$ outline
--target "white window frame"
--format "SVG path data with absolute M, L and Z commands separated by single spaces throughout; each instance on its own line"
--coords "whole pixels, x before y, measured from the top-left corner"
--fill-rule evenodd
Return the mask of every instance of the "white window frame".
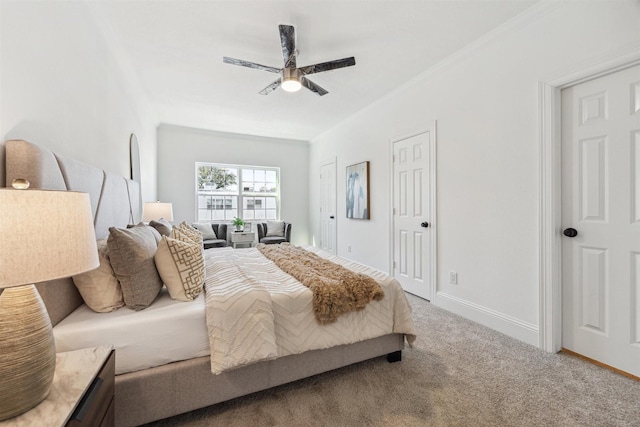
M 234 216 L 239 218 L 243 218 L 247 222 L 260 222 L 267 221 L 267 218 L 251 219 L 245 219 L 243 214 L 244 210 L 244 198 L 251 199 L 258 197 L 274 197 L 276 204 L 276 220 L 280 220 L 280 168 L 278 167 L 215 163 L 205 162 L 196 162 L 194 170 L 195 206 L 195 222 L 202 222 L 230 223 L 232 219 L 209 219 L 201 220 L 199 213 L 199 196 L 201 196 L 201 192 L 198 188 L 199 167 L 208 166 L 219 168 L 232 168 L 238 170 L 237 181 L 238 191 L 234 194 L 226 193 L 221 193 L 217 196 L 221 198 L 226 196 L 237 197 L 237 204 Z M 248 169 L 266 171 L 274 171 L 276 174 L 276 193 L 255 192 L 245 191 L 243 188 L 243 171 Z

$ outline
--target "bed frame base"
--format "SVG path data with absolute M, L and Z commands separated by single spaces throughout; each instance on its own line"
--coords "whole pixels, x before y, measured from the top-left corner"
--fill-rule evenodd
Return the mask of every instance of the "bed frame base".
M 134 426 L 165 418 L 232 399 L 373 358 L 393 354 L 396 360 L 404 347 L 404 334 L 390 334 L 384 336 L 348 345 L 344 345 L 321 350 L 315 350 L 250 365 L 215 375 L 210 372 L 210 360 L 208 356 L 169 364 L 158 367 L 116 376 L 115 389 L 116 426 Z
M 392 360 L 400 360 L 399 353 L 404 347 L 404 335 L 391 334 L 361 342 L 322 350 L 316 350 L 251 365 L 216 375 L 211 374 L 209 356 L 188 360 L 116 376 L 115 413 L 117 426 L 134 426 L 190 411 L 376 357 L 393 354 Z M 6 175 L 7 183 L 16 178 L 29 179 L 32 188 L 89 192 L 97 238 L 107 238 L 109 226 L 123 227 L 139 221 L 141 216 L 141 200 L 139 183 L 89 165 L 59 155 L 45 148 L 20 140 L 5 143 Z M 54 326 L 83 303 L 71 279 L 63 279 L 39 289 Z

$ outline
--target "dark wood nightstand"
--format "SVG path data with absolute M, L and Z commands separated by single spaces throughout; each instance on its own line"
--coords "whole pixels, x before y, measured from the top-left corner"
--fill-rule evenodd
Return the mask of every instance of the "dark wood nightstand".
M 114 426 L 115 351 L 109 346 L 101 346 L 56 354 L 56 369 L 52 386 L 46 399 L 37 406 L 25 413 L 13 418 L 0 422 L 0 427 L 44 426 Z
M 98 426 L 103 427 L 114 426 L 115 417 L 114 408 L 115 380 L 115 351 L 111 350 L 98 373 L 93 379 L 89 387 L 82 397 L 66 425 L 69 426 Z

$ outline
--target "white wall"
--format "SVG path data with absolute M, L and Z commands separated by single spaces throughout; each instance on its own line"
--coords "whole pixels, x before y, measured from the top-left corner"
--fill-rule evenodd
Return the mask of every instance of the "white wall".
M 549 80 L 588 66 L 617 50 L 640 45 L 640 1 L 624 2 L 577 2 L 543 3 L 530 10 L 527 18 L 522 17 L 437 67 L 312 141 L 310 164 L 310 185 L 315 192 L 318 188 L 318 173 L 321 162 L 334 156 L 338 158 L 338 254 L 364 262 L 383 270 L 388 270 L 391 242 L 389 238 L 390 166 L 388 155 L 390 140 L 424 130 L 437 119 L 437 179 L 438 289 L 437 304 L 538 346 L 539 220 L 538 82 Z M 371 221 L 349 221 L 345 219 L 345 166 L 364 160 L 371 161 Z M 313 235 L 317 242 L 319 234 L 319 202 L 312 196 L 310 213 Z M 448 284 L 448 272 L 458 271 L 458 285 Z
M 0 4 L 0 136 L 0 185 L 5 186 L 4 155 L 4 141 L 11 139 L 23 139 L 46 147 L 58 153 L 125 176 L 130 175 L 129 140 L 131 132 L 136 134 L 140 149 L 143 197 L 156 198 L 156 120 L 146 107 L 146 103 L 137 90 L 137 84 L 125 75 L 113 48 L 99 29 L 87 4 L 78 2 L 1 2 Z
M 309 244 L 309 222 L 308 218 L 309 196 L 309 147 L 307 142 L 267 138 L 202 130 L 175 126 L 161 125 L 158 129 L 158 194 L 159 200 L 173 203 L 174 223 L 185 220 L 190 222 L 196 220 L 195 197 L 195 162 L 205 162 L 276 167 L 280 167 L 281 195 L 281 219 L 292 223 L 292 244 Z

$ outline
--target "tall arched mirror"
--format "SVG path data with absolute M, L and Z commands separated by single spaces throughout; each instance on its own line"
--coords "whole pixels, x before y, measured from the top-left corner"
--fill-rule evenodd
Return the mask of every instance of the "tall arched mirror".
M 141 182 L 140 175 L 140 160 L 138 143 L 136 135 L 132 133 L 130 136 L 130 167 L 131 179 L 139 183 Z
M 135 181 L 140 185 L 138 196 L 138 205 L 137 210 L 138 214 L 134 213 L 135 209 L 131 214 L 132 216 L 130 219 L 132 223 L 137 223 L 140 219 L 137 214 L 141 215 L 142 205 L 141 173 L 140 168 L 140 161 L 139 148 L 137 139 L 136 135 L 132 133 L 130 136 L 130 178 Z

